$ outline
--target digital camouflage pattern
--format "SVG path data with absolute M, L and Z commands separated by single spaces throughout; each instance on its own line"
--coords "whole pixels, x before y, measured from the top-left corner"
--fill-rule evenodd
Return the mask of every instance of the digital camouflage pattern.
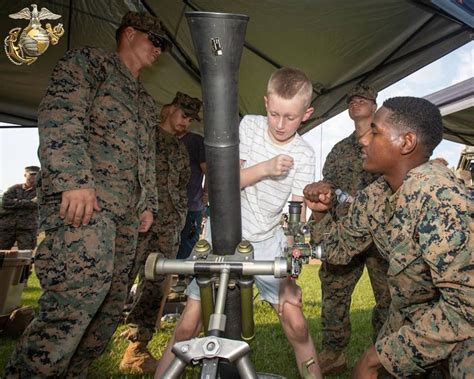
M 472 235 L 474 225 L 470 215 L 473 205 L 468 198 L 466 189 L 448 168 L 434 162 L 427 162 L 409 172 L 400 188 L 394 194 L 382 177 L 358 194 L 346 217 L 335 223 L 329 215 L 313 227 L 313 237 L 317 242 L 323 239 L 322 231 L 330 230 L 330 234 L 324 237 L 329 261 L 334 264 L 346 264 L 356 255 L 365 250 L 368 245 L 374 242 L 383 256 L 390 262 L 387 277 L 392 299 L 388 318 L 381 331 L 375 346 L 382 365 L 394 376 L 401 377 L 422 373 L 427 367 L 448 358 L 451 377 L 456 378 L 474 378 L 474 246 Z
M 166 32 L 161 22 L 157 17 L 145 12 L 140 12 L 128 11 L 123 17 L 119 29 L 121 30 L 126 27 L 130 27 L 148 34 L 148 37 L 155 47 L 159 47 L 162 52 L 169 51 L 172 46 L 171 42 L 166 37 Z
M 42 169 L 38 183 L 38 197 L 40 208 L 40 227 L 45 233 L 45 238 L 38 248 L 35 260 L 35 269 L 44 292 L 39 301 L 40 311 L 23 335 L 6 369 L 5 378 L 86 377 L 89 364 L 103 352 L 119 321 L 129 285 L 128 280 L 135 252 L 140 213 L 145 209 L 157 212 L 157 201 L 155 175 L 155 145 L 154 134 L 158 117 L 153 99 L 123 64 L 117 54 L 91 48 L 69 51 L 54 69 L 47 93 L 40 105 L 38 120 L 40 139 L 39 153 Z M 76 228 L 64 224 L 58 215 L 62 191 L 80 188 L 95 188 L 101 211 L 94 213 L 89 225 Z
M 346 99 L 348 104 L 351 101 L 352 97 L 357 96 L 362 97 L 369 100 L 373 100 L 375 103 L 378 94 L 376 90 L 368 85 L 360 84 L 349 91 Z
M 388 263 L 380 254 L 375 246 L 371 244 L 367 253 L 354 259 L 347 265 L 333 265 L 327 262 L 322 262 L 319 272 L 322 289 L 322 350 L 339 351 L 345 350 L 350 340 L 351 333 L 350 308 L 352 295 L 356 285 L 363 273 L 365 265 L 367 268 L 376 303 L 373 309 L 372 316 L 373 337 L 374 341 L 386 319 L 390 301 L 390 295 L 386 279 Z M 340 189 L 355 198 L 357 191 L 364 189 L 381 175 L 365 172 L 362 167 L 361 150 L 355 132 L 336 144 L 328 155 L 323 168 L 324 181 L 330 183 L 334 189 Z M 332 210 L 334 219 L 338 219 L 346 215 L 350 204 L 347 202 L 340 204 L 335 200 Z
M 166 258 L 175 259 L 178 250 L 180 241 L 180 233 L 184 226 L 187 210 L 187 186 L 190 175 L 189 157 L 184 144 L 174 136 L 161 128 L 158 127 L 156 148 L 157 154 L 156 161 L 157 185 L 159 204 L 159 212 L 148 232 L 139 235 L 136 257 L 130 278 L 131 285 L 139 273 L 140 279 L 132 309 L 126 320 L 129 325 L 129 331 L 126 337 L 133 342 L 140 341 L 148 341 L 152 339 L 158 314 L 163 297 L 167 295 L 165 288 L 167 283 L 165 275 L 154 281 L 144 280 L 144 266 L 146 259 L 150 253 L 157 252 L 161 254 Z
M 120 27 L 125 27 L 130 26 L 139 30 L 144 31 L 150 31 L 164 37 L 165 33 L 162 24 L 158 18 L 148 13 L 144 12 L 140 12 L 128 11 L 122 18 L 121 22 Z
M 56 67 L 46 95 L 40 105 L 39 111 L 40 139 L 39 155 L 42 163 L 40 189 L 47 202 L 60 193 L 67 190 L 85 188 L 95 188 L 100 206 L 119 218 L 126 216 L 129 211 L 126 206 L 137 208 L 139 214 L 146 209 L 157 212 L 157 198 L 155 186 L 154 142 L 152 136 L 158 121 L 158 117 L 154 100 L 139 81 L 135 79 L 116 54 L 93 48 L 69 51 Z M 139 196 L 139 203 L 135 204 L 137 192 Z
M 351 135 L 338 142 L 329 153 L 325 161 L 323 169 L 323 181 L 331 184 L 334 189 L 338 188 L 354 197 L 359 190 L 363 189 L 376 180 L 380 175 L 366 172 L 362 167 L 361 148 L 358 142 L 354 131 Z M 338 204 L 335 198 L 333 206 L 331 210 L 336 218 L 345 216 L 351 203 Z
M 200 119 L 199 114 L 202 105 L 202 101 L 198 98 L 194 98 L 184 93 L 178 91 L 176 94 L 174 99 L 172 103 L 182 109 L 187 117 L 191 117 L 197 121 L 201 121 L 201 117 Z
M 36 175 L 40 170 L 40 168 L 41 167 L 32 165 L 33 166 L 29 166 L 25 167 L 25 173 L 28 174 L 32 174 Z
M 11 187 L 3 194 L 2 203 L 2 212 L 0 212 L 0 249 L 9 250 L 17 242 L 18 249 L 22 250 L 27 249 L 34 249 L 36 245 L 36 239 L 38 224 L 38 206 L 36 196 L 36 191 L 35 187 L 28 188 L 23 184 L 18 184 Z

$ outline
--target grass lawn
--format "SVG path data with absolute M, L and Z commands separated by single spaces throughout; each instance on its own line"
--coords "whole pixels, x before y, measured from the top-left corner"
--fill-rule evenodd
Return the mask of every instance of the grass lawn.
M 264 372 L 282 375 L 290 379 L 298 378 L 298 373 L 295 365 L 293 353 L 280 327 L 276 316 L 268 304 L 255 300 L 255 311 L 256 337 L 251 344 L 252 352 L 252 359 L 258 372 Z M 371 312 L 374 302 L 369 280 L 366 271 L 353 294 L 351 313 L 352 335 L 347 354 L 349 368 L 353 367 L 357 359 L 366 348 L 371 344 L 372 336 L 371 323 Z M 321 301 L 321 292 L 319 279 L 317 273 L 320 265 L 306 265 L 298 282 L 303 287 L 304 312 L 310 325 L 311 333 L 319 352 L 321 344 L 320 323 Z M 143 378 L 143 376 L 123 375 L 118 369 L 118 365 L 128 342 L 118 336 L 125 329 L 125 325 L 120 325 L 108 346 L 106 351 L 90 368 L 88 378 Z M 160 356 L 173 330 L 174 324 L 162 323 L 162 330 L 155 335 L 149 346 L 150 350 L 156 357 Z M 33 275 L 29 280 L 28 287 L 24 290 L 22 299 L 24 305 L 31 305 L 37 309 L 36 301 L 40 294 L 37 278 Z M 0 373 L 2 373 L 7 360 L 13 349 L 16 341 L 11 339 L 0 338 Z M 189 369 L 183 377 L 188 378 L 199 378 L 196 370 Z M 330 378 L 350 378 L 350 368 L 342 374 Z

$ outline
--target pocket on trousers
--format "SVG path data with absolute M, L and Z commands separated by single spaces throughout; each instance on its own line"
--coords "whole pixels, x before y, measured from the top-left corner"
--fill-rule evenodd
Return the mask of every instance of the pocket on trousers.
M 45 232 L 45 238 L 38 248 L 35 258 L 35 270 L 42 286 L 45 290 L 61 291 L 98 286 L 110 282 L 113 269 L 114 259 L 115 225 L 110 219 L 101 213 L 95 213 L 88 225 L 77 228 L 67 225 L 61 220 L 56 217 L 53 222 L 45 222 L 44 228 Z
M 36 274 L 40 282 L 42 288 L 46 290 L 63 291 L 67 289 L 66 283 L 67 270 L 65 257 L 64 238 L 64 223 L 61 219 L 60 222 L 50 223 L 45 222 L 44 228 L 45 232 L 45 237 L 38 247 L 36 252 L 34 264 Z

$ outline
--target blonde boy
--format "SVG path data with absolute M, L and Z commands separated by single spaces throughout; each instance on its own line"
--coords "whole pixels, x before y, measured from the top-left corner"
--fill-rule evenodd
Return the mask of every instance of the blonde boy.
M 242 119 L 239 130 L 240 137 L 242 225 L 243 238 L 252 242 L 256 260 L 271 260 L 283 254 L 286 243 L 285 237 L 279 223 L 282 211 L 288 199 L 303 201 L 303 190 L 306 185 L 314 180 L 314 153 L 311 147 L 296 133 L 301 123 L 311 116 L 313 109 L 310 105 L 312 93 L 312 84 L 301 70 L 290 68 L 283 68 L 276 71 L 270 78 L 264 98 L 267 116 L 246 116 Z M 321 378 L 315 350 L 302 309 L 301 290 L 293 281 L 276 279 L 268 276 L 256 276 L 255 280 L 261 297 L 270 303 L 277 313 L 284 331 L 293 349 L 300 374 L 305 378 Z M 159 379 L 174 358 L 171 348 L 175 342 L 186 340 L 198 335 L 201 328 L 201 311 L 199 290 L 194 280 L 187 289 L 188 301 L 165 352 L 159 362 L 155 377 Z

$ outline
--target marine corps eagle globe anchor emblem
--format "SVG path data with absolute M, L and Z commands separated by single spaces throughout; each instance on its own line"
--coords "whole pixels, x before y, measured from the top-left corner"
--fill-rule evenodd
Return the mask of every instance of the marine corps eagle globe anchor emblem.
M 55 14 L 43 7 L 38 13 L 37 4 L 31 4 L 32 10 L 25 8 L 18 12 L 8 16 L 13 19 L 26 19 L 31 20 L 26 28 L 17 27 L 10 30 L 9 35 L 5 38 L 4 43 L 5 52 L 10 61 L 16 65 L 20 65 L 25 64 L 29 65 L 35 62 L 39 56 L 45 52 L 48 48 L 50 43 L 55 46 L 58 43 L 59 39 L 64 33 L 63 25 L 60 23 L 53 27 L 48 22 L 45 26 L 45 30 L 42 26 L 40 20 L 50 19 L 54 20 L 63 16 Z

